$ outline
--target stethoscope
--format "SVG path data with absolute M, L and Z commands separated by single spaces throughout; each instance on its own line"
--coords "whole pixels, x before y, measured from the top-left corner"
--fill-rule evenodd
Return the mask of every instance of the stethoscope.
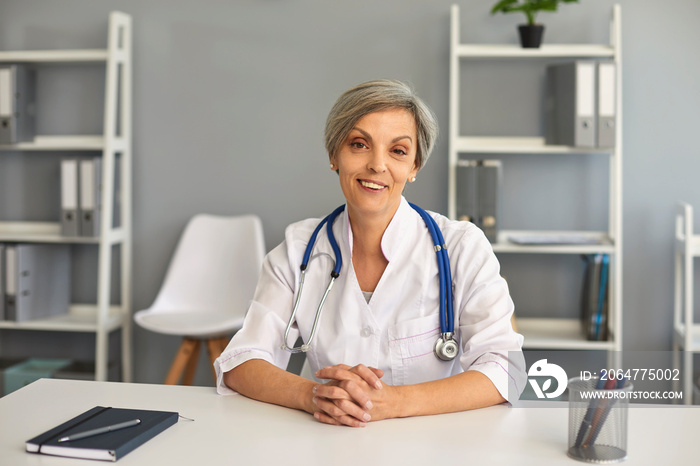
M 322 311 L 327 297 L 342 267 L 342 256 L 331 227 L 335 219 L 344 209 L 345 204 L 336 209 L 321 221 L 312 234 L 306 248 L 300 267 L 301 272 L 299 282 L 299 286 L 292 313 L 288 322 L 284 336 L 282 348 L 293 353 L 306 352 L 310 349 L 315 336 Z M 307 343 L 295 348 L 287 346 L 288 336 L 296 315 L 302 293 L 306 271 L 316 239 L 324 224 L 326 225 L 327 235 L 335 256 L 335 266 L 331 273 L 330 280 L 318 306 L 310 335 Z M 429 231 L 437 257 L 439 277 L 440 295 L 440 327 L 441 333 L 434 346 L 434 352 L 437 358 L 444 361 L 450 361 L 458 355 L 458 344 L 454 336 L 454 324 L 452 290 L 452 283 L 449 260 L 443 236 L 435 220 L 424 210 L 415 204 L 408 204 L 422 217 Z

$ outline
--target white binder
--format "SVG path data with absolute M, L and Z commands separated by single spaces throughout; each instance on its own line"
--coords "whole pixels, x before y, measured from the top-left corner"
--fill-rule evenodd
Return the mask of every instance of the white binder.
M 69 308 L 70 295 L 70 246 L 63 244 L 11 244 L 6 246 L 6 307 L 5 311 L 7 320 L 19 322 L 47 317 L 67 313 Z
M 616 114 L 616 70 L 614 61 L 600 61 L 597 66 L 597 84 L 598 94 L 597 117 L 597 147 L 614 147 L 616 142 L 615 139 L 616 130 L 615 126 Z
M 5 119 L 11 117 L 13 108 L 12 87 L 12 69 L 9 67 L 2 67 L 0 70 L 0 117 L 3 123 L 2 126 L 5 127 L 9 126 L 9 123 L 5 123 Z
M 80 231 L 79 227 L 78 208 L 78 181 L 79 177 L 78 170 L 78 160 L 72 159 L 61 160 L 61 234 L 64 236 L 79 236 Z
M 80 230 L 81 236 L 98 236 L 100 233 L 101 207 L 101 162 L 100 158 L 80 160 L 80 199 L 79 203 L 80 219 Z
M 14 144 L 20 142 L 33 140 L 35 125 L 35 71 L 26 65 L 6 65 L 0 67 L 0 144 Z
M 579 60 L 572 62 L 547 66 L 547 81 L 545 111 L 545 140 L 547 144 L 572 146 L 577 147 L 596 147 L 596 62 L 591 60 Z

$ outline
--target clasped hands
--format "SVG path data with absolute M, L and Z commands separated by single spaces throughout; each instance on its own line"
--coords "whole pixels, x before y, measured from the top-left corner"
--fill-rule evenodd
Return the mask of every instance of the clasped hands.
M 389 417 L 390 401 L 393 395 L 394 387 L 384 384 L 380 379 L 383 375 L 383 371 L 379 369 L 365 366 L 361 364 L 353 367 L 345 365 L 337 365 L 325 367 L 316 372 L 316 377 L 320 379 L 328 379 L 326 383 L 315 385 L 312 390 L 313 415 L 318 421 L 334 425 L 345 425 L 353 427 L 364 427 L 369 420 L 377 420 Z

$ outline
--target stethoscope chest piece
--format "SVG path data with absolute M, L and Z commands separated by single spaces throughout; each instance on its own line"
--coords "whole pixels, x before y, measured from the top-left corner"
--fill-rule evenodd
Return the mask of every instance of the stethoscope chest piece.
M 437 340 L 435 344 L 434 351 L 437 358 L 444 361 L 451 361 L 457 356 L 458 352 L 458 343 L 453 337 L 451 333 L 443 333 Z

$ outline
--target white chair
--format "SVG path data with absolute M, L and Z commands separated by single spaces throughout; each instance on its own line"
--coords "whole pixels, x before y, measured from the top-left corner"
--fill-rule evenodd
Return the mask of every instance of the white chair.
M 183 336 L 183 341 L 165 380 L 165 384 L 177 384 L 184 372 L 183 385 L 192 385 L 202 340 L 206 342 L 209 357 L 212 364 L 225 348 L 231 335 L 241 328 L 248 307 L 253 297 L 265 252 L 262 224 L 258 216 L 251 215 L 227 217 L 200 214 L 193 217 L 186 226 L 172 258 L 160 291 L 150 308 L 135 313 L 134 318 L 137 324 L 144 328 L 157 333 Z

